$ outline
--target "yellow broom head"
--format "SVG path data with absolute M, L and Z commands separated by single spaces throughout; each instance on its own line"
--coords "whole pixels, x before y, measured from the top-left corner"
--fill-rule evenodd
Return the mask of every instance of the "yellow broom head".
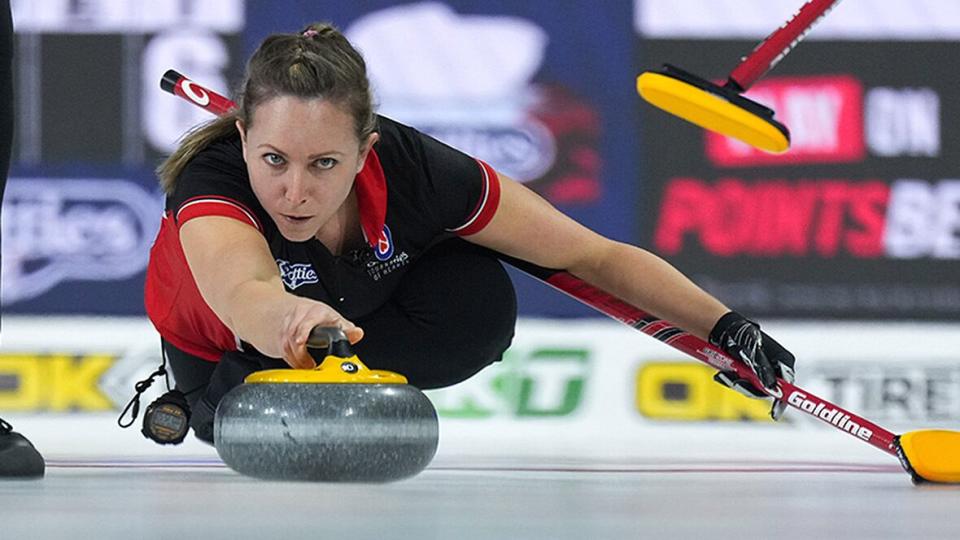
M 915 476 L 922 480 L 939 483 L 960 483 L 960 432 L 941 430 L 920 430 L 906 433 L 898 437 L 899 449 L 899 454 L 905 465 Z
M 637 78 L 637 90 L 644 99 L 656 107 L 704 128 L 739 140 L 754 147 L 773 153 L 782 153 L 789 149 L 789 133 L 787 128 L 773 119 L 773 111 L 740 95 L 731 89 L 717 85 L 669 65 L 665 65 L 662 72 L 646 71 Z

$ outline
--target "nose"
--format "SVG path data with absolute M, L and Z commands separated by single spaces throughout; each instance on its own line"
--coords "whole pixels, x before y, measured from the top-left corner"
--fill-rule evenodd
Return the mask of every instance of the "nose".
M 284 195 L 285 199 L 294 204 L 298 205 L 306 202 L 306 186 L 305 179 L 302 172 L 295 170 L 290 172 L 290 175 L 284 187 Z

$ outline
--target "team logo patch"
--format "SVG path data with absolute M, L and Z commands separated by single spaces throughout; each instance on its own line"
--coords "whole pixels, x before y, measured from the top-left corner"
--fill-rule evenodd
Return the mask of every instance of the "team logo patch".
M 277 258 L 277 262 L 281 275 L 282 281 L 288 289 L 293 290 L 304 284 L 318 283 L 319 279 L 317 273 L 309 263 L 292 263 Z
M 376 258 L 380 261 L 387 261 L 394 255 L 394 244 L 392 238 L 392 234 L 388 226 L 384 225 L 383 231 L 374 249 Z

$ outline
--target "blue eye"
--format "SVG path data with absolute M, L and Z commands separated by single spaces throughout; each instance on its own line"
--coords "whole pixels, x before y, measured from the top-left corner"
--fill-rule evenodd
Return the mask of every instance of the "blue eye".
M 279 166 L 284 164 L 285 162 L 284 158 L 279 155 L 275 153 L 267 153 L 263 155 L 264 161 L 270 165 L 275 166 Z
M 324 157 L 326 158 L 319 158 L 314 162 L 316 167 L 322 169 L 330 169 L 334 167 L 338 162 L 335 158 Z

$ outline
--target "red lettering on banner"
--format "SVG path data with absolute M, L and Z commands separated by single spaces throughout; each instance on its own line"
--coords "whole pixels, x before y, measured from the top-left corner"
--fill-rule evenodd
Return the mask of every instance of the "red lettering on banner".
M 715 188 L 716 197 L 711 197 L 713 203 L 706 207 L 711 210 L 704 214 L 704 218 L 708 221 L 700 231 L 701 242 L 709 252 L 722 256 L 728 256 L 735 255 L 743 249 L 741 242 L 749 236 L 752 225 L 751 220 L 756 216 L 756 212 L 750 207 L 753 203 L 748 192 L 739 180 L 731 179 L 719 180 Z
M 886 214 L 890 197 L 890 185 L 880 181 L 872 181 L 859 184 L 858 196 L 852 201 L 851 214 L 853 222 L 859 225 L 859 229 L 850 231 L 848 235 L 848 249 L 853 256 L 860 258 L 875 258 L 884 255 L 884 235 L 886 227 Z
M 829 181 L 823 184 L 821 188 L 821 208 L 817 226 L 815 230 L 814 243 L 818 254 L 825 257 L 835 256 L 839 247 L 840 241 L 844 207 L 847 189 L 845 184 Z
M 882 256 L 886 211 L 889 199 L 889 186 L 880 180 L 804 180 L 798 181 L 772 180 L 746 181 L 734 178 L 721 179 L 712 184 L 694 178 L 677 178 L 668 182 L 653 239 L 656 250 L 666 255 L 674 255 L 683 251 L 689 241 L 699 245 L 709 254 L 721 257 L 742 256 L 767 257 L 797 256 L 874 258 Z
M 683 247 L 683 236 L 689 232 L 697 231 L 701 228 L 700 219 L 703 214 L 701 209 L 710 202 L 710 191 L 700 180 L 687 178 L 677 178 L 670 181 L 665 190 L 664 200 L 660 214 L 660 220 L 655 232 L 654 242 L 662 252 L 670 254 L 678 253 Z
M 812 184 L 802 184 L 793 189 L 786 181 L 780 181 L 775 184 L 777 188 L 777 197 L 774 204 L 768 213 L 773 221 L 770 225 L 768 235 L 777 238 L 779 242 L 773 241 L 762 254 L 771 256 L 782 255 L 803 255 L 806 251 L 808 230 L 810 230 L 818 200 L 818 188 Z
M 760 82 L 747 93 L 748 97 L 773 109 L 776 113 L 775 118 L 789 129 L 791 137 L 791 148 L 783 154 L 772 154 L 756 149 L 738 141 L 712 132 L 706 132 L 706 155 L 714 165 L 726 167 L 761 165 L 785 165 L 805 163 L 832 163 L 861 161 L 865 155 L 863 119 L 863 87 L 859 80 L 850 75 L 772 78 Z

